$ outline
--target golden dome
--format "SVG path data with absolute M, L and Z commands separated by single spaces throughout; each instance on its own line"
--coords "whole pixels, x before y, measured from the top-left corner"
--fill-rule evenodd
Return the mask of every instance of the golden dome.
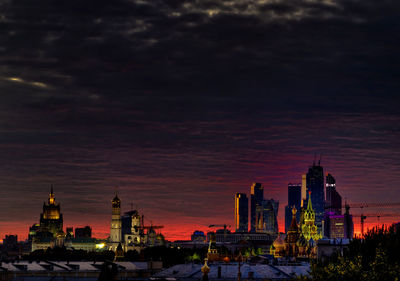
M 274 241 L 272 245 L 273 245 L 275 249 L 280 247 L 284 247 L 284 241 L 281 236 L 280 234 L 279 234 L 275 241 Z

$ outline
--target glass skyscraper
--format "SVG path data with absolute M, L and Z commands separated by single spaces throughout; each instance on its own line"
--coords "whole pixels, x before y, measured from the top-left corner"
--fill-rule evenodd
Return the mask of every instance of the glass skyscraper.
M 248 232 L 248 199 L 245 193 L 236 193 L 235 196 L 235 228 L 236 232 Z
M 251 226 L 250 228 L 251 232 L 255 232 L 257 227 L 256 226 L 256 219 L 257 215 L 256 212 L 257 206 L 262 206 L 263 202 L 263 186 L 259 183 L 254 183 L 251 187 L 251 205 L 250 218 Z
M 324 209 L 325 205 L 324 203 L 325 199 L 324 188 L 324 179 L 323 168 L 319 162 L 316 166 L 315 161 L 311 167 L 310 166 L 306 176 L 307 188 L 307 201 L 309 196 L 309 192 L 311 192 L 311 200 L 313 208 L 315 212 L 315 224 L 318 228 L 318 231 L 321 232 L 322 230 L 322 222 L 324 218 Z
M 264 227 L 263 232 L 267 233 L 273 236 L 274 238 L 279 233 L 277 217 L 278 215 L 279 205 L 279 201 L 273 200 L 274 199 L 270 199 L 268 200 L 263 200 L 263 211 Z
M 341 215 L 342 213 L 342 198 L 336 189 L 336 184 L 335 179 L 332 175 L 328 173 L 326 177 L 326 207 L 327 207 L 326 211 L 328 212 L 332 212 L 337 215 Z
M 294 205 L 297 210 L 296 217 L 298 223 L 300 220 L 300 213 L 302 189 L 302 183 L 296 184 L 289 183 L 288 186 L 288 204 L 285 208 L 285 230 L 286 234 L 289 229 L 292 219 L 292 209 Z

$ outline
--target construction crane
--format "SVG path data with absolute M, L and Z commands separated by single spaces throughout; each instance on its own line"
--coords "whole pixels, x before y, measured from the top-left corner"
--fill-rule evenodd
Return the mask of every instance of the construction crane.
M 400 214 L 390 213 L 376 214 L 378 213 L 372 213 L 370 214 L 362 214 L 360 215 L 361 223 L 361 230 L 362 238 L 364 235 L 364 227 L 365 219 L 367 218 L 371 218 L 376 217 L 378 220 L 379 223 L 381 217 L 400 217 Z
M 227 233 L 227 227 L 231 227 L 231 225 L 221 224 L 212 224 L 208 226 L 210 227 L 208 228 L 217 227 L 223 227 L 224 231 L 224 242 L 226 241 Z
M 354 215 L 356 216 L 360 216 L 361 230 L 361 237 L 364 237 L 364 228 L 365 220 L 369 217 L 377 217 L 379 221 L 380 217 L 400 217 L 400 215 L 398 214 L 364 214 L 364 208 L 378 208 L 395 207 L 400 206 L 400 202 L 382 203 L 373 202 L 371 203 L 353 203 L 350 205 L 346 203 L 341 207 L 348 208 L 360 208 L 361 210 L 361 214 Z M 333 207 L 334 206 L 325 206 L 325 209 L 329 209 Z
M 145 226 L 144 223 L 144 215 L 142 215 L 141 224 L 138 228 L 141 229 L 148 229 L 146 230 L 154 229 L 152 230 L 157 229 L 161 229 L 165 227 L 162 225 L 153 225 L 151 220 L 150 222 L 150 226 Z

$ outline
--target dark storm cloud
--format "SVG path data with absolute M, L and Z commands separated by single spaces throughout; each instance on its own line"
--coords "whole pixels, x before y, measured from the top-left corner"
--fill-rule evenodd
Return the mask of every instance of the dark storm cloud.
M 257 1 L 253 0 L 223 1 L 122 1 L 43 1 L 16 0 L 0 2 L 0 167 L 1 185 L 0 230 L 8 221 L 7 209 L 14 208 L 17 219 L 35 221 L 49 184 L 56 184 L 65 212 L 75 219 L 84 210 L 99 220 L 108 220 L 108 201 L 104 199 L 119 185 L 125 202 L 140 202 L 143 209 L 160 221 L 169 216 L 175 225 L 191 216 L 200 224 L 210 224 L 203 217 L 211 216 L 208 204 L 222 207 L 212 213 L 221 221 L 231 219 L 232 193 L 247 190 L 251 182 L 257 180 L 267 183 L 266 196 L 279 198 L 282 207 L 286 201 L 285 186 L 288 181 L 298 181 L 316 151 L 324 153 L 326 165 L 343 185 L 342 191 L 349 198 L 369 201 L 368 194 L 378 195 L 379 191 L 386 190 L 386 200 L 400 194 L 389 186 L 399 185 L 399 98 L 398 94 L 400 5 L 397 1 Z M 19 196 L 11 207 L 9 202 L 19 194 L 29 194 L 31 201 Z M 23 207 L 32 211 L 30 217 L 17 212 Z M 376 174 L 383 170 L 386 174 L 384 182 Z M 186 217 L 179 212 L 186 209 Z M 360 189 L 369 191 L 360 195 Z

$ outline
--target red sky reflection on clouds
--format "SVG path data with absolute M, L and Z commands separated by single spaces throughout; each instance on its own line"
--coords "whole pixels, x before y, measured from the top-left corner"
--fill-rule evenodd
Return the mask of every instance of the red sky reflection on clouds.
M 276 120 L 281 126 L 259 126 L 257 130 L 248 125 L 232 121 L 219 128 L 220 123 L 193 123 L 193 128 L 168 126 L 161 127 L 153 136 L 160 136 L 164 141 L 151 137 L 152 146 L 145 146 L 143 141 L 136 143 L 137 137 L 127 140 L 118 134 L 108 144 L 105 140 L 89 145 L 84 145 L 91 137 L 75 145 L 56 141 L 74 141 L 63 136 L 52 136 L 52 144 L 39 144 L 35 143 L 7 145 L 0 144 L 0 153 L 3 157 L 0 166 L 0 237 L 9 234 L 18 234 L 21 239 L 26 239 L 30 225 L 38 222 L 43 202 L 47 200 L 50 184 L 54 185 L 55 195 L 64 216 L 64 227 L 91 225 L 96 236 L 105 238 L 109 230 L 111 212 L 110 201 L 117 190 L 122 202 L 122 212 L 129 211 L 131 202 L 145 216 L 146 224 L 164 225 L 163 232 L 168 240 L 188 239 L 194 230 L 207 231 L 210 224 L 227 224 L 233 227 L 234 215 L 234 193 L 240 192 L 249 194 L 252 182 L 261 182 L 264 186 L 264 198 L 279 200 L 279 227 L 282 232 L 284 228 L 284 208 L 287 203 L 287 184 L 301 182 L 301 175 L 306 173 L 316 151 L 323 154 L 321 163 L 325 174 L 329 172 L 335 177 L 338 191 L 348 203 L 388 203 L 398 201 L 400 176 L 400 151 L 396 149 L 400 138 L 386 131 L 400 124 L 398 117 L 386 119 L 368 115 L 363 119 L 346 115 L 334 117 L 340 126 L 326 116 L 319 115 L 320 123 L 312 125 L 311 120 L 282 119 Z M 400 214 L 400 207 L 365 209 L 365 213 L 374 214 L 385 213 Z M 379 224 L 399 221 L 400 217 L 381 217 Z M 366 227 L 371 227 L 379 221 L 371 217 L 366 219 Z M 360 232 L 359 217 L 354 217 L 355 233 Z M 175 135 L 174 130 L 182 130 L 172 141 L 168 142 L 168 135 Z M 351 209 L 351 213 L 360 214 L 360 209 Z M 197 129 L 202 133 L 196 136 Z

